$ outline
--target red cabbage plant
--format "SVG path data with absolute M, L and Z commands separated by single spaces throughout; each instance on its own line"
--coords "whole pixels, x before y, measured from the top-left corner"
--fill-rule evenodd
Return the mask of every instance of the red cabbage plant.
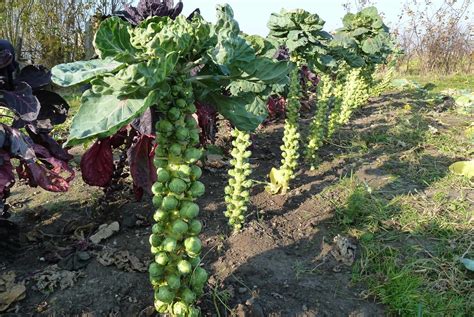
M 19 179 L 25 180 L 30 186 L 35 187 L 39 186 L 46 190 L 54 192 L 64 192 L 68 190 L 70 181 L 74 178 L 74 170 L 67 164 L 73 157 L 55 141 L 49 134 L 55 125 L 63 123 L 66 119 L 69 107 L 66 101 L 55 93 L 44 89 L 51 83 L 51 72 L 42 66 L 30 65 L 20 70 L 15 57 L 15 50 L 9 41 L 0 39 L 0 218 L 9 218 L 9 206 L 6 201 L 15 182 L 15 170 Z M 12 223 L 6 224 L 6 220 L 1 220 L 0 227 L 13 227 Z M 16 158 L 18 162 L 16 168 L 12 162 Z

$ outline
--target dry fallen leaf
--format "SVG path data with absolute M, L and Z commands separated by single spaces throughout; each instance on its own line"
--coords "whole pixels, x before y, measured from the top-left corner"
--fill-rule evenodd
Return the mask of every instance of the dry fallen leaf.
M 26 286 L 25 288 L 24 282 L 19 283 L 15 283 L 16 274 L 12 271 L 0 275 L 0 312 L 6 312 L 10 305 L 25 298 Z
M 90 240 L 95 244 L 97 244 L 106 239 L 110 237 L 116 232 L 118 232 L 120 228 L 119 223 L 116 221 L 108 225 L 106 224 L 101 225 L 96 233 L 90 237 Z
M 34 280 L 36 281 L 36 288 L 41 292 L 47 294 L 52 292 L 57 289 L 63 290 L 73 286 L 79 277 L 82 277 L 85 273 L 77 271 L 76 272 L 65 270 L 60 269 L 57 265 L 50 265 L 45 270 L 39 273 L 34 276 Z
M 120 251 L 113 249 L 107 249 L 100 251 L 97 255 L 97 261 L 101 264 L 105 266 L 115 265 L 118 269 L 130 272 L 136 271 L 141 272 L 147 272 L 147 266 L 139 258 L 134 255 L 130 254 L 129 251 Z

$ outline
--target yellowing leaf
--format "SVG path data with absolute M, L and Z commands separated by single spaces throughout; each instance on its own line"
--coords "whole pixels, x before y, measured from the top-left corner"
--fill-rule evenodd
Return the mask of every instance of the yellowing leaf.
M 412 106 L 409 104 L 405 104 L 403 108 L 404 111 L 406 112 L 410 112 L 412 110 Z
M 287 188 L 288 188 L 288 184 L 286 182 L 283 171 L 275 168 L 272 168 L 272 169 L 269 174 L 270 179 L 270 183 L 266 188 L 266 190 L 273 194 L 277 194 L 280 193 L 284 194 L 285 193 Z
M 457 175 L 461 175 L 465 176 L 469 179 L 470 179 L 474 178 L 474 160 L 470 160 L 472 161 L 460 161 L 453 164 L 449 167 L 449 168 L 451 172 Z

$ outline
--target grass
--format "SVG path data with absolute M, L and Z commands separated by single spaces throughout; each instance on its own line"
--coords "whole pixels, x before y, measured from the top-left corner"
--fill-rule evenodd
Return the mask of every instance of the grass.
M 466 269 L 459 261 L 459 257 L 474 258 L 474 250 L 470 247 L 474 238 L 473 224 L 474 220 L 473 187 L 466 178 L 449 174 L 448 166 L 460 157 L 468 157 L 472 150 L 472 144 L 463 132 L 467 124 L 460 119 L 452 125 L 443 125 L 437 134 L 429 128 L 435 123 L 429 108 L 415 106 L 409 111 L 399 110 L 394 118 L 372 129 L 367 129 L 353 138 L 348 145 L 348 151 L 340 156 L 353 161 L 378 162 L 377 169 L 385 175 L 386 182 L 373 187 L 354 176 L 357 169 L 356 164 L 353 173 L 319 194 L 334 206 L 337 229 L 358 239 L 360 243 L 361 255 L 353 269 L 353 280 L 368 285 L 369 293 L 387 306 L 390 314 L 405 316 L 471 316 L 474 309 L 474 274 Z M 297 271 L 304 271 L 300 266 L 296 266 Z M 441 116 L 453 116 L 449 112 Z
M 473 90 L 474 84 L 474 74 L 455 74 L 443 76 L 443 75 L 426 74 L 424 75 L 412 75 L 398 74 L 397 77 L 415 81 L 423 85 L 429 84 L 430 83 L 434 84 L 432 91 L 438 93 L 444 90 L 448 89 L 452 89 L 465 90 L 463 89 Z

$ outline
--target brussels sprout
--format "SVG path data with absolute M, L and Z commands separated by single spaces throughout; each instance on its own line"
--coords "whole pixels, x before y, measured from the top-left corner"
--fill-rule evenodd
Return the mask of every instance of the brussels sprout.
M 193 267 L 194 267 L 198 266 L 201 262 L 201 258 L 198 256 L 195 257 L 190 259 L 189 261 Z
M 181 292 L 180 297 L 185 303 L 190 304 L 191 304 L 195 301 L 196 297 L 194 293 L 188 288 L 186 288 Z
M 169 304 L 155 299 L 154 304 L 154 306 L 157 312 L 161 313 L 165 313 L 168 309 Z
M 175 143 L 170 146 L 169 150 L 171 154 L 177 157 L 181 155 L 182 151 L 182 148 L 180 144 Z
M 164 190 L 164 184 L 160 182 L 155 182 L 152 186 L 152 193 L 155 195 L 160 195 Z
M 166 120 L 160 120 L 157 124 L 156 128 L 159 132 L 167 134 L 172 132 L 174 129 L 173 124 L 170 122 Z
M 208 276 L 207 272 L 202 268 L 201 267 L 197 267 L 194 271 L 191 277 L 191 285 L 199 288 L 201 287 L 207 282 Z
M 169 259 L 168 255 L 166 253 L 162 252 L 161 252 L 155 255 L 155 262 L 160 265 L 164 266 L 168 263 Z
M 156 222 L 161 222 L 168 218 L 168 213 L 165 211 L 161 209 L 159 209 L 154 213 L 153 217 Z
M 190 129 L 194 129 L 197 128 L 198 124 L 193 116 L 188 116 L 187 118 L 186 116 L 185 123 L 186 127 Z
M 199 179 L 202 175 L 202 170 L 199 166 L 193 165 L 191 168 L 191 174 L 194 180 L 195 180 Z
M 170 174 L 166 169 L 162 168 L 158 168 L 157 171 L 157 181 L 163 183 L 168 182 L 170 178 Z
M 196 148 L 189 148 L 185 151 L 184 158 L 185 160 L 191 163 L 193 163 L 197 161 L 201 158 L 202 154 L 202 151 Z
M 192 170 L 192 168 L 188 165 L 180 165 L 177 170 L 176 173 L 178 177 L 185 178 L 189 178 L 191 174 Z
M 164 168 L 168 166 L 168 161 L 164 159 L 158 158 L 154 158 L 154 166 L 157 168 Z
M 153 205 L 157 208 L 161 206 L 163 198 L 160 194 L 155 194 L 152 199 L 152 201 Z
M 187 274 L 191 273 L 192 269 L 191 263 L 185 260 L 180 260 L 182 261 L 179 261 L 177 266 L 178 270 L 181 274 Z
M 169 211 L 175 209 L 177 207 L 179 203 L 176 197 L 172 196 L 173 195 L 169 195 L 163 198 L 162 207 L 165 210 Z
M 162 242 L 162 240 L 160 236 L 156 234 L 152 234 L 151 236 L 150 234 L 149 243 L 154 247 L 158 247 Z
M 175 296 L 175 294 L 171 291 L 169 287 L 165 286 L 160 286 L 158 290 L 155 294 L 155 299 L 156 299 L 168 304 L 172 302 Z
M 198 254 L 201 250 L 202 247 L 200 239 L 196 237 L 189 237 L 184 241 L 184 245 L 187 252 L 191 254 Z
M 175 233 L 180 235 L 186 233 L 184 232 L 188 231 L 188 224 L 185 222 L 179 219 L 175 220 L 172 226 L 172 231 Z
M 183 142 L 188 140 L 189 138 L 189 131 L 187 128 L 181 127 L 182 128 L 178 128 L 175 132 L 175 136 L 178 141 Z
M 176 290 L 180 288 L 181 284 L 181 280 L 179 276 L 173 274 L 169 274 L 166 276 L 166 280 L 169 287 L 170 288 L 174 290 Z
M 200 233 L 202 229 L 202 223 L 198 220 L 195 219 L 191 221 L 189 225 L 189 229 L 190 233 L 196 235 Z
M 185 108 L 186 108 L 187 104 L 186 100 L 182 99 L 177 99 L 175 102 L 175 103 L 177 107 L 182 109 Z
M 162 246 L 164 250 L 168 252 L 172 252 L 175 251 L 176 247 L 177 247 L 177 243 L 176 239 L 175 239 L 168 237 L 162 242 Z
M 179 195 L 186 191 L 187 187 L 187 184 L 182 179 L 178 178 L 174 178 L 169 184 L 168 187 L 170 191 L 174 193 Z M 175 208 L 174 206 L 173 210 Z
M 160 277 L 163 273 L 164 271 L 163 267 L 158 264 L 154 262 L 152 262 L 149 267 L 149 275 L 152 277 Z
M 193 104 L 189 104 L 187 108 L 187 111 L 190 113 L 195 113 L 197 110 L 196 106 Z
M 193 197 L 201 197 L 205 192 L 205 187 L 203 183 L 199 181 L 194 181 L 191 185 L 189 189 Z
M 173 121 L 177 121 L 181 116 L 181 110 L 177 109 L 179 108 L 174 108 L 169 109 L 168 113 L 167 114 L 169 120 Z
M 199 213 L 199 207 L 197 204 L 190 202 L 186 202 L 188 203 L 183 204 L 180 210 L 180 216 L 186 219 L 191 219 L 196 217 Z
M 182 317 L 188 317 L 188 307 L 185 303 L 181 302 L 175 302 L 173 306 L 173 316 Z
M 155 223 L 152 227 L 152 233 L 155 234 L 159 234 L 163 233 L 164 229 L 162 225 L 157 223 Z

